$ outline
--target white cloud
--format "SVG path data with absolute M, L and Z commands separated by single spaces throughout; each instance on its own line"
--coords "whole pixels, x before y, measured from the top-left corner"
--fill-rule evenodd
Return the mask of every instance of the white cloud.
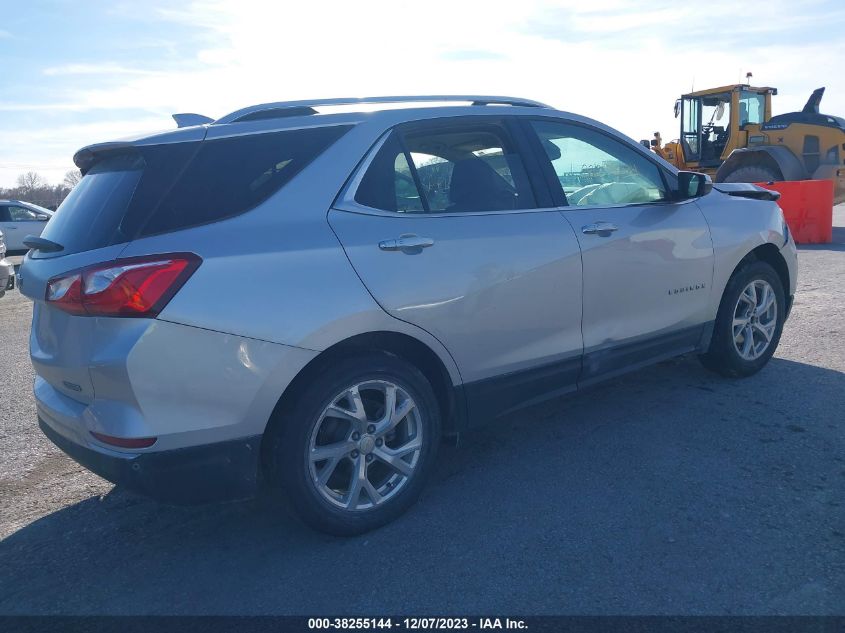
M 151 76 L 164 74 L 160 72 L 127 67 L 112 63 L 94 64 L 78 64 L 69 64 L 45 68 L 42 72 L 46 76 L 63 75 L 107 75 L 111 76 L 132 75 L 142 75 Z
M 172 121 L 166 116 L 162 116 L 100 122 L 94 123 L 47 126 L 35 129 L 4 130 L 3 135 L 3 146 L 12 150 L 4 150 L 0 156 L 0 186 L 13 186 L 19 174 L 28 171 L 37 171 L 53 184 L 60 182 L 67 171 L 74 168 L 72 157 L 76 150 L 94 141 L 119 138 L 172 127 Z

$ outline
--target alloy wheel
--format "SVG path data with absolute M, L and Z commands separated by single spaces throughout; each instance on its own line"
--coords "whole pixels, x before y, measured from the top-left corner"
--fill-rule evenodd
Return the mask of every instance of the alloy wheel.
M 761 279 L 757 279 L 750 282 L 740 294 L 733 315 L 732 330 L 734 345 L 740 357 L 747 361 L 753 361 L 763 355 L 768 348 L 776 331 L 778 314 L 776 293 L 767 281 Z
M 422 428 L 419 409 L 407 390 L 387 380 L 371 380 L 352 385 L 335 396 L 321 414 L 311 433 L 307 459 L 312 484 L 323 498 L 339 508 L 350 511 L 368 510 L 385 503 L 405 487 L 415 472 L 423 445 Z

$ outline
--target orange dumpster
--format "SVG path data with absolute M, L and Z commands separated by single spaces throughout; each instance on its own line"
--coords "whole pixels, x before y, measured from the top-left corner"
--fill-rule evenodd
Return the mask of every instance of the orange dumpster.
M 829 180 L 808 180 L 761 183 L 754 183 L 761 187 L 778 192 L 782 195 L 778 201 L 794 239 L 798 243 L 830 243 L 832 239 L 833 182 Z

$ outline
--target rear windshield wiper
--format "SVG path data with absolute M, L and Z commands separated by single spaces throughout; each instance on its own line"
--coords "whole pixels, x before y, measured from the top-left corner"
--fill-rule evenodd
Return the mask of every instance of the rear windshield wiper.
M 56 252 L 64 250 L 64 246 L 60 244 L 45 238 L 28 235 L 23 239 L 23 244 L 28 247 L 45 253 Z

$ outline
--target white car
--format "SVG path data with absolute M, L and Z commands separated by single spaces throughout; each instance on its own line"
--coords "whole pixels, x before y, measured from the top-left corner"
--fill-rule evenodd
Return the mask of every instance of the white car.
M 0 200 L 0 230 L 5 234 L 6 248 L 10 254 L 24 254 L 28 249 L 23 242 L 26 236 L 40 236 L 47 222 L 52 217 L 54 212 L 50 210 L 31 203 L 15 200 Z

